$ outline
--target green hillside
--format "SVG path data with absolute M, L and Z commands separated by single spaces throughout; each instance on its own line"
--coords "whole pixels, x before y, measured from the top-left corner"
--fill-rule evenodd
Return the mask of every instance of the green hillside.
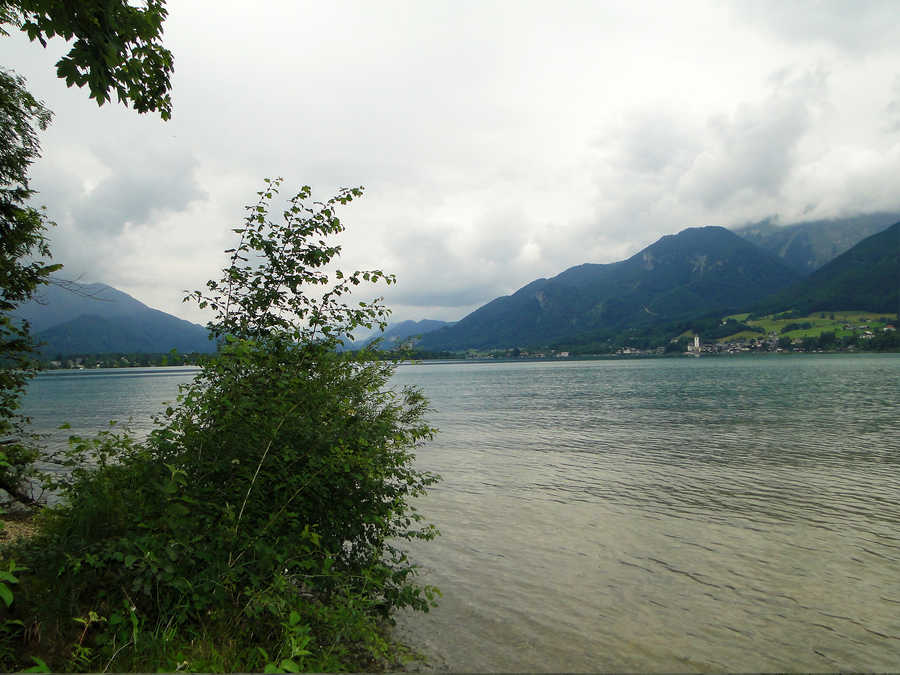
M 860 311 L 824 311 L 800 317 L 793 312 L 781 314 L 774 314 L 751 319 L 746 313 L 728 317 L 736 320 L 755 330 L 737 332 L 721 338 L 719 342 L 728 342 L 740 339 L 752 339 L 764 335 L 775 335 L 793 340 L 820 336 L 824 333 L 832 333 L 838 338 L 842 338 L 863 335 L 867 332 L 876 333 L 884 332 L 886 326 L 893 325 L 897 320 L 897 313 L 881 313 Z

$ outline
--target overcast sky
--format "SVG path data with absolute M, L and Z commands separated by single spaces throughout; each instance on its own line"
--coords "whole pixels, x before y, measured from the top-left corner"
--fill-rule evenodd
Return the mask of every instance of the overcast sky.
M 203 323 L 205 317 L 181 302 L 182 292 L 217 277 L 235 227 L 266 176 L 284 176 L 286 194 L 305 183 L 322 199 L 342 185 L 364 185 L 367 195 L 344 211 L 342 268 L 379 268 L 397 274 L 399 284 L 384 290 L 395 320 L 429 318 L 456 320 L 486 301 L 579 263 L 620 261 L 663 235 L 696 225 L 733 225 L 775 216 L 784 223 L 900 208 L 900 3 L 895 1 L 589 2 L 427 0 L 339 2 L 170 0 L 164 43 L 174 52 L 173 119 L 167 123 L 112 103 L 99 109 L 85 90 L 67 89 L 52 66 L 66 48 L 58 38 L 45 50 L 20 36 L 0 39 L 0 63 L 20 73 L 57 116 L 42 138 L 43 158 L 32 167 L 32 182 L 58 226 L 52 233 L 54 251 L 68 278 L 106 282 L 161 310 Z

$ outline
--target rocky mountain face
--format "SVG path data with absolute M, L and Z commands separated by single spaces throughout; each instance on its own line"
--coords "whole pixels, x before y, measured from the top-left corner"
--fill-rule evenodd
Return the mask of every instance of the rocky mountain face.
M 791 225 L 780 226 L 769 220 L 734 228 L 735 233 L 762 248 L 778 256 L 789 266 L 802 275 L 808 275 L 850 249 L 864 239 L 884 230 L 900 219 L 900 213 L 875 213 L 840 219 L 823 220 Z
M 816 271 L 805 279 L 765 300 L 754 308 L 757 313 L 769 313 L 793 310 L 801 314 L 827 310 L 862 310 L 876 312 L 900 312 L 900 221 L 888 228 L 863 240 Z

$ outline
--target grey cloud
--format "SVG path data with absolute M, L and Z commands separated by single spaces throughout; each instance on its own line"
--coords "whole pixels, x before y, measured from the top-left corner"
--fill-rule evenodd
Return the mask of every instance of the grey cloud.
M 436 224 L 399 234 L 391 240 L 391 251 L 405 253 L 400 257 L 396 257 L 390 270 L 398 273 L 398 285 L 383 292 L 388 306 L 405 308 L 403 318 L 414 317 L 417 307 L 419 317 L 455 318 L 498 296 L 508 294 L 536 278 L 561 271 L 560 263 L 548 259 L 547 251 L 553 254 L 558 252 L 543 239 L 549 228 L 540 228 L 519 208 L 494 209 L 480 215 L 473 222 Z M 530 246 L 535 248 L 534 256 L 522 255 Z M 455 307 L 456 313 L 444 311 Z
M 694 193 L 708 208 L 718 207 L 739 192 L 776 195 L 790 171 L 790 154 L 799 136 L 807 127 L 808 114 L 803 106 L 788 106 L 771 111 L 774 116 L 762 118 L 755 111 L 744 110 L 733 119 L 720 118 L 711 121 L 712 140 L 707 151 L 701 154 L 689 180 L 688 194 Z
M 779 194 L 793 167 L 793 152 L 798 142 L 812 125 L 812 109 L 823 97 L 825 89 L 825 75 L 819 72 L 809 74 L 797 80 L 778 86 L 770 97 L 760 105 L 743 104 L 732 116 L 722 115 L 712 118 L 709 123 L 709 133 L 705 146 L 683 181 L 686 195 L 698 198 L 707 208 L 719 208 L 735 197 L 774 196 Z
M 506 289 L 498 286 L 486 286 L 482 284 L 471 284 L 445 289 L 432 289 L 411 288 L 388 293 L 384 296 L 388 306 L 396 305 L 422 307 L 460 308 L 483 304 L 494 298 L 507 293 Z
M 757 0 L 753 2 L 737 0 L 731 6 L 736 16 L 751 25 L 758 26 L 788 43 L 813 42 L 828 44 L 849 52 L 864 53 L 895 46 L 900 37 L 900 21 L 896 0 L 856 0 L 849 2 L 842 0 L 794 0 L 788 3 L 781 0 Z
M 106 153 L 105 159 L 112 170 L 112 175 L 82 197 L 72 210 L 72 218 L 80 231 L 106 235 L 121 231 L 127 223 L 142 224 L 161 214 L 181 211 L 187 208 L 191 202 L 204 199 L 207 193 L 197 184 L 193 174 L 197 163 L 193 157 L 187 154 L 166 154 L 143 151 L 133 154 Z
M 506 268 L 508 253 L 495 233 L 486 232 L 487 241 L 474 242 L 473 248 L 451 247 L 449 233 L 438 230 L 412 232 L 397 238 L 394 243 L 396 250 L 410 253 L 397 261 L 398 284 L 383 293 L 389 304 L 450 307 L 465 307 L 488 300 L 505 291 L 504 285 L 499 282 L 499 270 Z
M 103 145 L 74 160 L 42 161 L 34 170 L 34 183 L 41 190 L 36 201 L 47 206 L 48 216 L 59 225 L 50 231 L 54 260 L 65 265 L 63 277 L 126 284 L 130 271 L 122 263 L 141 246 L 141 238 L 125 237 L 130 228 L 146 227 L 150 235 L 162 217 L 187 210 L 191 204 L 207 197 L 194 175 L 197 161 L 190 153 L 183 151 L 164 153 L 145 148 Z M 85 165 L 101 165 L 106 176 L 91 186 L 84 183 L 79 171 Z
M 35 183 L 40 189 L 39 201 L 48 205 L 52 217 L 87 236 L 99 235 L 112 236 L 123 231 L 127 224 L 137 225 L 145 224 L 162 215 L 185 210 L 192 202 L 205 199 L 207 194 L 198 183 L 194 174 L 198 161 L 185 151 L 166 153 L 140 148 L 127 152 L 123 149 L 114 149 L 109 146 L 94 150 L 92 159 L 101 163 L 108 175 L 91 188 L 85 187 L 80 176 L 64 164 L 41 163 L 34 172 Z
M 896 133 L 900 132 L 900 76 L 897 76 L 894 81 L 892 89 L 893 97 L 891 101 L 885 108 L 885 115 L 887 119 L 885 129 L 889 133 Z
M 827 106 L 827 74 L 819 68 L 799 75 L 785 68 L 768 79 L 768 93 L 757 100 L 743 101 L 709 116 L 705 123 L 676 111 L 658 107 L 634 111 L 616 134 L 606 134 L 597 144 L 592 173 L 596 187 L 594 224 L 581 227 L 585 250 L 591 252 L 598 263 L 620 259 L 661 236 L 689 226 L 714 224 L 727 226 L 745 219 L 752 219 L 784 209 L 791 199 L 787 192 L 799 166 L 798 148 Z
M 653 110 L 639 114 L 632 120 L 624 137 L 621 152 L 621 166 L 632 171 L 651 174 L 660 172 L 670 167 L 685 167 L 692 162 L 700 150 L 700 144 L 695 131 L 687 126 L 686 122 L 676 120 L 660 111 Z

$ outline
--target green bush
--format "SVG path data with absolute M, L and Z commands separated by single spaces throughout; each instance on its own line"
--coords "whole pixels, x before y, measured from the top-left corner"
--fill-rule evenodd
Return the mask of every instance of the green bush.
M 323 270 L 341 250 L 324 241 L 343 230 L 334 209 L 362 193 L 346 189 L 327 202 L 308 205 L 308 187 L 290 200 L 279 224 L 267 217 L 281 181 L 271 181 L 250 210 L 222 278 L 188 297 L 218 313 L 209 328 L 222 344 L 146 441 L 138 442 L 113 427 L 92 440 L 74 439 L 69 457 L 74 471 L 57 485 L 65 500 L 42 516 L 41 535 L 15 553 L 30 564 L 16 599 L 19 618 L 46 636 L 40 655 L 55 669 L 90 670 L 324 670 L 367 669 L 386 663 L 391 647 L 383 632 L 384 622 L 400 606 L 428 611 L 437 590 L 414 584 L 415 568 L 398 546 L 404 540 L 433 538 L 437 531 L 422 522 L 411 501 L 438 478 L 413 468 L 413 450 L 434 433 L 423 420 L 428 403 L 417 389 L 392 390 L 388 385 L 395 363 L 373 360 L 372 353 L 346 354 L 335 349 L 358 326 L 383 324 L 388 312 L 378 303 L 346 303 L 349 290 L 363 281 L 394 280 L 379 271 L 336 274 L 334 285 Z
M 780 333 L 784 334 L 785 333 L 797 330 L 807 330 L 812 328 L 813 324 L 809 322 L 794 322 L 789 324 L 788 324 L 781 328 Z

